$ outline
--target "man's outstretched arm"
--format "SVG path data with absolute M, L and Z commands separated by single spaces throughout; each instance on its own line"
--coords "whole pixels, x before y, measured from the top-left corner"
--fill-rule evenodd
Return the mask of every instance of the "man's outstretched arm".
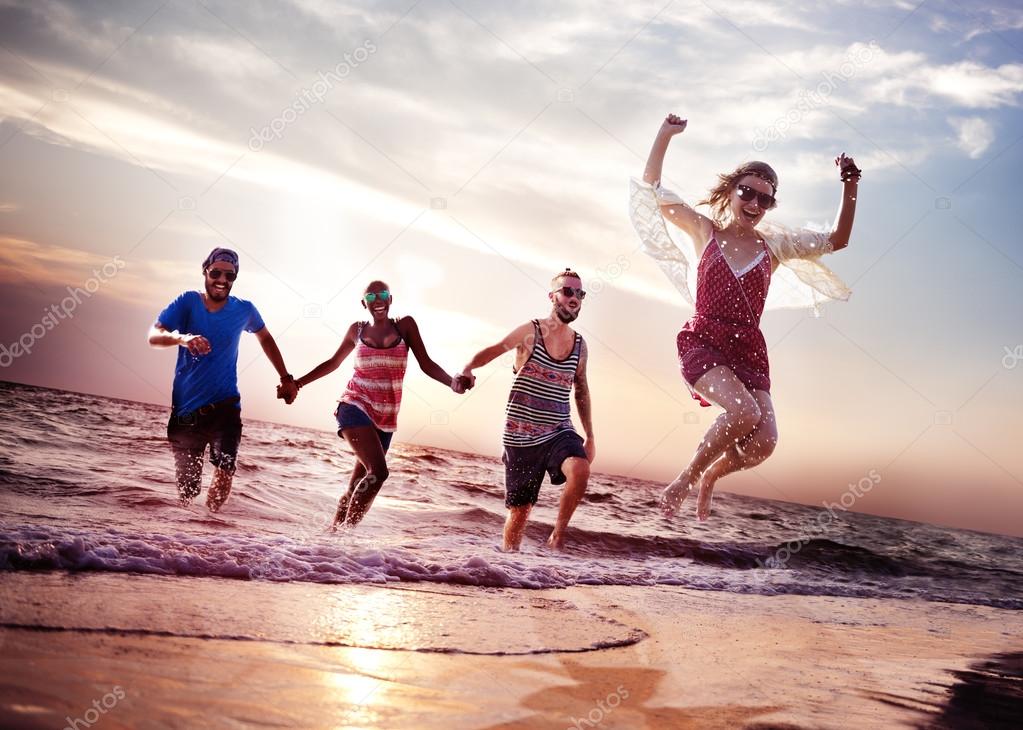
M 511 332 L 501 341 L 476 353 L 467 365 L 463 368 L 461 375 L 467 378 L 473 385 L 476 377 L 471 373 L 474 369 L 482 367 L 511 349 L 521 346 L 532 345 L 531 341 L 534 336 L 534 327 L 531 321 L 518 327 Z
M 273 337 L 265 326 L 254 333 L 268 359 L 282 379 L 288 378 L 289 374 L 282 355 Z
M 152 347 L 163 348 L 181 346 L 185 347 L 194 355 L 203 355 L 211 352 L 211 345 L 204 336 L 184 333 L 169 330 L 157 321 L 151 327 L 148 334 L 148 342 Z

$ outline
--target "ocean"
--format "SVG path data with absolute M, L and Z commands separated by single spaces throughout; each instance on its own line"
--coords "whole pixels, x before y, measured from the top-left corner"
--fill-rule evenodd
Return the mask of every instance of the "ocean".
M 503 467 L 495 458 L 395 442 L 388 457 L 391 475 L 363 523 L 354 531 L 331 533 L 327 528 L 354 461 L 345 444 L 331 432 L 244 419 L 244 433 L 232 496 L 219 514 L 208 513 L 201 498 L 189 508 L 178 506 L 171 453 L 165 439 L 166 407 L 10 383 L 0 383 L 5 415 L 0 424 L 0 570 L 24 573 L 100 573 L 157 575 L 181 581 L 210 578 L 277 583 L 355 584 L 430 583 L 533 589 L 588 585 L 671 585 L 695 589 L 771 595 L 784 594 L 916 599 L 1023 609 L 1023 539 L 839 511 L 824 517 L 822 508 L 736 495 L 717 489 L 712 519 L 699 524 L 688 501 L 683 516 L 667 522 L 655 509 L 662 484 L 621 476 L 595 474 L 568 532 L 569 550 L 557 554 L 542 547 L 554 521 L 560 489 L 545 484 L 519 554 L 499 551 L 503 512 Z

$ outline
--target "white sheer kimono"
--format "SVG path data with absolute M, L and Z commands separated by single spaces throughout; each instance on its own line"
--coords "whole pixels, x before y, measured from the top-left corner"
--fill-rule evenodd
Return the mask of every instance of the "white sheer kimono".
M 821 256 L 832 251 L 829 234 L 806 229 L 792 230 L 776 224 L 762 223 L 757 228 L 765 237 L 768 248 L 781 264 L 773 274 L 765 308 L 808 307 L 818 317 L 820 303 L 833 300 L 847 300 L 852 292 L 835 273 L 818 261 Z M 679 246 L 671 237 L 660 208 L 660 204 L 685 204 L 673 191 L 632 178 L 630 186 L 630 218 L 641 240 L 643 252 L 652 257 L 689 304 L 695 306 L 693 293 L 696 289 L 696 266 L 691 266 L 689 261 L 695 261 L 695 248 L 689 243 Z

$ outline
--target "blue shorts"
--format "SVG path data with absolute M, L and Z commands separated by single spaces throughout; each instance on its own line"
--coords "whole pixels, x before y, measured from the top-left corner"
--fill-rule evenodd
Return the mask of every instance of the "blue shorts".
M 360 408 L 352 404 L 341 402 L 338 406 L 334 414 L 336 418 L 338 427 L 338 435 L 341 436 L 344 430 L 356 427 L 371 427 L 375 428 L 380 440 L 384 454 L 388 451 L 394 432 L 388 432 L 378 429 L 368 415 Z
M 574 429 L 565 429 L 549 440 L 534 446 L 521 447 L 505 446 L 502 460 L 505 465 L 506 487 L 506 507 L 517 507 L 536 503 L 545 472 L 550 475 L 551 484 L 558 485 L 565 483 L 567 479 L 561 468 L 564 461 L 570 457 L 587 458 L 583 440 Z

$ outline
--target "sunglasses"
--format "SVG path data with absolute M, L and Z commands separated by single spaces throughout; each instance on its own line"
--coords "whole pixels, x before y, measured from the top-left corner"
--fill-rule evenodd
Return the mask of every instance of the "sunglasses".
M 742 201 L 748 202 L 756 198 L 758 203 L 761 208 L 766 209 L 773 208 L 777 201 L 773 195 L 768 194 L 757 191 L 747 185 L 739 184 L 737 188 L 738 195 Z
M 560 293 L 565 296 L 568 297 L 576 296 L 579 300 L 583 300 L 587 293 L 581 288 L 577 288 L 568 286 L 564 286 L 559 289 L 554 290 L 552 293 Z
M 236 280 L 237 276 L 236 272 L 218 269 L 208 269 L 207 273 L 210 278 L 214 280 L 219 280 L 222 274 L 228 282 L 232 282 Z
M 378 298 L 382 301 L 388 301 L 391 296 L 390 292 L 387 290 L 382 290 L 378 293 L 370 292 L 364 294 L 363 298 L 366 303 L 373 303 Z

